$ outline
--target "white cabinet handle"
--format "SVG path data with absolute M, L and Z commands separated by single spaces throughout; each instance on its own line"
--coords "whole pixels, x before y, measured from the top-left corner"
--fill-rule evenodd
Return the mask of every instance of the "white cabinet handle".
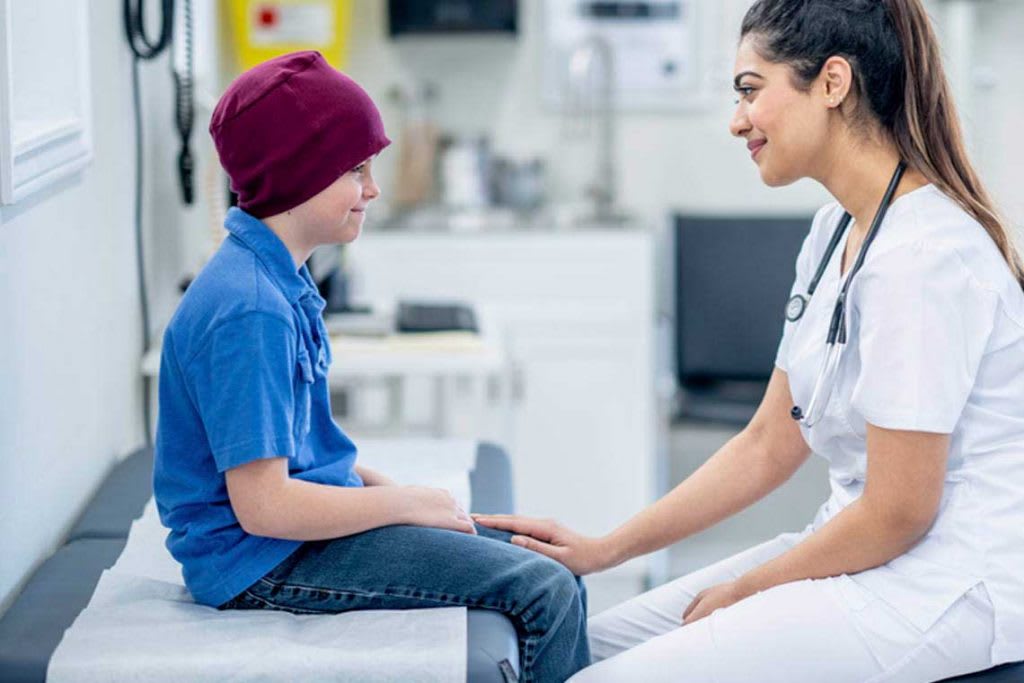
M 509 381 L 509 389 L 512 402 L 517 403 L 522 403 L 525 398 L 526 388 L 526 383 L 525 372 L 522 364 L 517 361 L 513 361 L 511 367 Z

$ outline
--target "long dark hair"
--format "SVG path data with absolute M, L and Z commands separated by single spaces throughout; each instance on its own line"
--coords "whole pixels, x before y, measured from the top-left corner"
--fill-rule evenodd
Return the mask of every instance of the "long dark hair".
M 755 35 L 755 49 L 768 61 L 787 64 L 793 68 L 795 85 L 806 92 L 830 56 L 842 56 L 852 65 L 854 90 L 860 109 L 865 107 L 894 142 L 901 157 L 955 201 L 987 230 L 1018 280 L 1024 288 L 1024 267 L 1008 230 L 968 158 L 958 118 L 932 27 L 920 0 L 757 0 L 744 17 L 740 36 Z

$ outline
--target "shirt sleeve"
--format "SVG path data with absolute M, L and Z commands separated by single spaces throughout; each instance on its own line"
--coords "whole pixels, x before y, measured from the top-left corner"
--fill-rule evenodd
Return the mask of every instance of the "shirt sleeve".
M 814 260 L 814 246 L 816 242 L 815 236 L 825 216 L 829 216 L 835 206 L 834 202 L 820 209 L 815 216 L 810 230 L 805 238 L 796 260 L 794 280 L 790 290 L 789 297 L 784 304 L 788 304 L 789 299 L 798 294 L 806 295 L 814 269 L 817 264 Z M 788 356 L 788 351 L 794 331 L 798 322 L 789 322 L 783 307 L 782 311 L 783 327 L 783 334 L 777 349 L 775 360 L 775 366 L 784 371 L 789 373 Z
M 851 302 L 859 321 L 856 333 L 860 361 L 851 396 L 851 406 L 869 423 L 884 428 L 952 434 L 968 399 L 995 323 L 999 294 L 981 287 L 955 250 L 917 241 L 891 249 L 866 262 L 851 286 Z
M 293 457 L 296 451 L 293 434 L 295 399 L 294 385 L 297 347 L 295 327 L 283 318 L 260 312 L 250 312 L 222 323 L 210 331 L 203 347 L 188 363 L 187 375 L 217 468 L 221 472 L 257 459 L 273 457 Z

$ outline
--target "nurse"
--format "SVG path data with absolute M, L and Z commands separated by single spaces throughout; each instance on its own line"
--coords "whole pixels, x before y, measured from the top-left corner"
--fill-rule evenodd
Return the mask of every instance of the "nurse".
M 749 425 L 673 491 L 603 538 L 585 537 L 551 520 L 480 515 L 479 522 L 519 534 L 513 541 L 560 561 L 578 575 L 600 571 L 700 532 L 754 503 L 787 480 L 812 452 L 829 461 L 832 494 L 803 532 L 786 534 L 669 583 L 592 618 L 589 627 L 594 663 L 572 681 L 778 682 L 932 681 L 1024 658 L 1024 274 L 1008 234 L 967 157 L 934 34 L 920 0 L 758 0 L 744 17 L 735 68 L 738 102 L 730 132 L 745 141 L 765 183 L 778 187 L 808 176 L 820 182 L 837 200 L 818 211 L 797 260 L 795 280 L 774 370 L 761 405 Z

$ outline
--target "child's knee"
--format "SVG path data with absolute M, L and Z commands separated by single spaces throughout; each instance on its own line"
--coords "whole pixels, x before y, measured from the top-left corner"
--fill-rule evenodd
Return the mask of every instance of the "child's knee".
M 584 609 L 585 591 L 582 587 L 582 581 L 563 565 L 552 559 L 536 553 L 528 562 L 521 573 L 523 583 L 536 602 L 544 603 L 547 609 L 569 612 L 577 612 L 582 616 Z

